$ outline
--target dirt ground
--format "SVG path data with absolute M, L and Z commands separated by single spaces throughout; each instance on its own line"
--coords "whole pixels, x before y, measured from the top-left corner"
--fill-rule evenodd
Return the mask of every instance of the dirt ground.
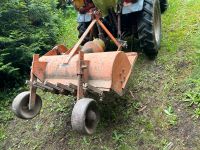
M 39 91 L 44 103 L 40 115 L 32 120 L 21 120 L 15 117 L 5 126 L 6 130 L 7 138 L 1 142 L 0 148 L 7 150 L 33 150 L 37 149 L 46 150 L 111 150 L 115 149 L 124 150 L 155 150 L 159 149 L 168 150 L 200 150 L 200 119 L 193 117 L 193 108 L 189 107 L 185 101 L 187 91 L 194 87 L 188 81 L 195 76 L 200 77 L 199 71 L 195 72 L 199 67 L 195 60 L 195 51 L 199 50 L 200 32 L 200 0 L 180 0 L 174 1 L 170 0 L 170 5 L 169 9 L 163 16 L 163 39 L 160 51 L 158 57 L 155 61 L 149 61 L 144 55 L 140 55 L 135 66 L 127 87 L 125 95 L 122 97 L 113 96 L 111 93 L 103 102 L 99 102 L 99 106 L 101 115 L 101 121 L 95 134 L 91 136 L 85 136 L 75 133 L 71 128 L 70 118 L 73 105 L 73 98 L 59 95 L 55 95 Z

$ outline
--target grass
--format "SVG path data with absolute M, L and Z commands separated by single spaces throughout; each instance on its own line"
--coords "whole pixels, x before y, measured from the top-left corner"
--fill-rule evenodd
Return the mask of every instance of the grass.
M 195 118 L 199 118 L 200 116 L 200 79 L 194 79 L 196 80 L 192 79 L 194 80 L 190 81 L 191 88 L 192 86 L 193 88 L 189 90 L 186 94 L 185 102 L 187 102 L 189 107 L 191 107 L 193 110 L 194 108 L 193 115 Z
M 71 48 L 76 43 L 78 39 L 77 36 L 78 38 L 78 34 L 76 30 L 77 26 L 76 18 L 76 14 L 74 10 L 70 8 L 67 14 L 67 19 L 64 20 L 63 18 L 63 20 L 65 25 L 62 30 L 63 30 L 62 35 L 61 34 L 58 42 L 64 44 L 67 48 Z
M 200 14 L 200 0 L 169 0 L 170 6 L 168 10 L 163 16 L 163 38 L 159 55 L 156 61 L 148 61 L 142 54 L 134 67 L 134 72 L 131 76 L 125 96 L 120 98 L 109 95 L 106 101 L 99 103 L 101 114 L 101 121 L 96 133 L 91 136 L 83 136 L 76 133 L 71 130 L 70 119 L 71 111 L 73 107 L 73 98 L 59 95 L 54 95 L 38 91 L 44 101 L 43 108 L 40 115 L 32 120 L 24 121 L 14 117 L 9 108 L 10 102 L 14 95 L 24 89 L 20 89 L 9 95 L 7 91 L 1 93 L 0 121 L 0 149 L 82 149 L 80 150 L 95 149 L 110 150 L 117 149 L 121 150 L 148 149 L 161 149 L 165 150 L 170 149 L 200 149 L 199 140 L 200 142 L 200 132 L 199 128 L 200 122 L 198 118 L 200 114 L 199 98 L 200 76 L 200 19 L 198 14 Z M 63 36 L 60 37 L 60 42 L 70 47 L 76 42 L 77 32 L 75 32 L 76 22 L 73 11 L 65 22 L 66 26 L 63 30 Z

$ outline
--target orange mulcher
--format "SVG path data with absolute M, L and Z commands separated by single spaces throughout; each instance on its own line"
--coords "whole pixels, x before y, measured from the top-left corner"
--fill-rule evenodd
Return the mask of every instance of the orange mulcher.
M 97 93 L 100 97 L 106 92 L 115 91 L 118 95 L 122 95 L 128 80 L 137 57 L 137 53 L 133 52 L 126 53 L 122 51 L 122 44 L 116 39 L 113 36 L 101 21 L 101 13 L 97 10 L 92 11 L 93 19 L 89 26 L 82 36 L 73 48 L 69 49 L 62 45 L 57 46 L 41 57 L 37 54 L 34 55 L 31 70 L 31 76 L 29 81 L 26 82 L 30 85 L 30 90 L 17 95 L 13 102 L 12 107 L 13 112 L 20 118 L 25 119 L 31 119 L 39 113 L 42 106 L 42 101 L 39 95 L 36 94 L 37 88 L 54 93 L 67 95 L 69 94 L 76 95 L 76 102 L 72 112 L 71 120 L 72 128 L 77 131 L 84 134 L 93 134 L 99 121 L 99 112 L 95 100 L 86 97 L 86 93 Z M 91 32 L 94 25 L 98 24 L 107 35 L 117 46 L 117 49 L 109 52 L 105 52 L 105 46 L 104 41 L 98 38 L 88 42 L 82 46 L 80 46 L 85 37 Z

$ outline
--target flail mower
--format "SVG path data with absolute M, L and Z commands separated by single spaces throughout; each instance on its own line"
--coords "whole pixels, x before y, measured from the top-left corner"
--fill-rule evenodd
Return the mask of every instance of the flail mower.
M 100 117 L 96 101 L 86 96 L 86 93 L 96 93 L 100 96 L 103 96 L 107 92 L 113 91 L 119 95 L 122 95 L 132 71 L 133 66 L 137 58 L 138 54 L 135 52 L 125 52 L 121 50 L 127 45 L 120 37 L 120 24 L 118 27 L 118 38 L 115 38 L 108 28 L 107 28 L 102 19 L 107 10 L 103 10 L 95 7 L 89 12 L 92 19 L 89 25 L 73 48 L 68 49 L 63 45 L 58 45 L 41 57 L 36 53 L 33 58 L 30 76 L 30 80 L 26 83 L 30 85 L 30 90 L 23 92 L 16 96 L 12 104 L 12 109 L 16 116 L 23 119 L 31 119 L 38 115 L 42 106 L 42 101 L 40 97 L 36 92 L 37 88 L 57 94 L 70 95 L 68 94 L 76 95 L 76 102 L 72 111 L 71 120 L 72 129 L 80 133 L 87 134 L 93 134 L 96 128 Z M 116 50 L 109 51 L 105 51 L 105 41 L 104 37 L 111 39 L 116 46 Z M 83 45 L 84 40 L 93 32 L 95 27 L 97 27 L 99 35 L 98 37 L 86 42 Z M 114 0 L 111 1 L 112 6 L 117 6 L 118 2 Z M 96 5 L 100 5 L 102 4 L 97 2 Z M 120 22 L 120 14 L 119 19 Z

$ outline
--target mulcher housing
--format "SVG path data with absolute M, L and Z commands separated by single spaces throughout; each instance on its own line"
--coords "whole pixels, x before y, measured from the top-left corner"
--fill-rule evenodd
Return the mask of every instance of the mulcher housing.
M 72 112 L 72 128 L 80 133 L 91 134 L 95 131 L 99 118 L 98 108 L 95 101 L 85 97 L 85 92 L 91 92 L 96 93 L 102 96 L 104 92 L 115 91 L 118 95 L 122 95 L 127 82 L 132 71 L 133 64 L 135 63 L 137 57 L 137 53 L 131 52 L 126 53 L 122 51 L 122 45 L 113 36 L 99 19 L 100 13 L 94 12 L 93 17 L 95 18 L 91 23 L 88 28 L 73 48 L 69 49 L 62 45 L 57 46 L 41 57 L 37 54 L 34 54 L 31 71 L 31 80 L 26 82 L 30 85 L 30 91 L 21 93 L 14 99 L 12 107 L 14 112 L 19 118 L 26 119 L 31 119 L 39 113 L 38 108 L 41 109 L 41 98 L 36 93 L 37 88 L 54 93 L 67 95 L 69 94 L 76 95 L 77 101 Z M 101 39 L 88 42 L 83 46 L 80 46 L 85 37 L 89 34 L 95 24 L 97 24 L 104 30 L 117 46 L 117 51 L 104 52 L 105 48 L 104 42 Z

